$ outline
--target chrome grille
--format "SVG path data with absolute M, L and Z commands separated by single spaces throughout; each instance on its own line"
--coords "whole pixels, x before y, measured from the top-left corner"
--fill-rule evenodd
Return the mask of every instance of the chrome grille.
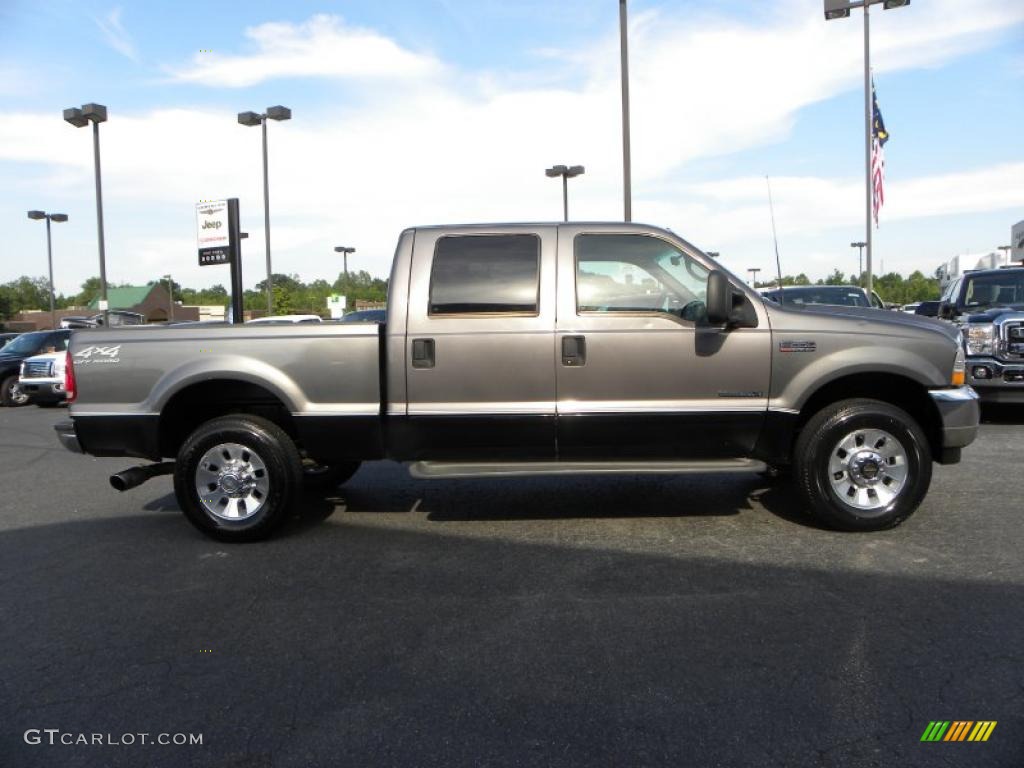
M 1013 359 L 1024 359 L 1024 321 L 1016 321 L 1003 324 L 1003 342 L 1006 357 Z
M 24 378 L 48 378 L 52 376 L 52 362 L 48 361 L 29 361 L 24 364 Z

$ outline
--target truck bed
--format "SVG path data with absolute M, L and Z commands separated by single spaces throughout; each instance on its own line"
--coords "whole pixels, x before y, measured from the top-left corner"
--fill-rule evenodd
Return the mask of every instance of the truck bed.
M 209 404 L 226 398 L 244 404 L 275 401 L 290 417 L 300 438 L 307 429 L 315 433 L 328 432 L 337 419 L 352 425 L 361 439 L 374 438 L 380 431 L 382 326 L 374 324 L 320 324 L 135 327 L 75 331 L 70 346 L 80 398 L 70 407 L 84 450 L 97 454 L 131 455 L 160 458 L 161 431 L 165 435 L 183 420 L 189 422 Z

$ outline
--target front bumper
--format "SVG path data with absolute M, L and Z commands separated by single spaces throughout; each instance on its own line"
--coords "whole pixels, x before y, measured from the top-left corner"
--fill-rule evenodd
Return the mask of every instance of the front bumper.
M 976 388 L 982 400 L 988 402 L 1011 402 L 1024 403 L 1024 363 L 1008 363 L 991 357 L 969 356 L 966 361 L 967 383 Z M 988 374 L 984 377 L 975 375 L 983 370 Z
M 18 381 L 21 389 L 33 403 L 46 402 L 63 402 L 66 398 L 63 381 L 42 380 L 29 378 L 23 378 Z
M 930 390 L 929 393 L 939 413 L 941 420 L 942 456 L 938 457 L 942 463 L 953 463 L 959 459 L 959 449 L 972 443 L 977 436 L 980 419 L 979 394 L 970 386 L 954 388 Z
M 63 447 L 75 453 L 84 453 L 83 449 L 78 439 L 74 422 L 70 420 L 66 420 L 58 423 L 54 426 L 59 441 Z

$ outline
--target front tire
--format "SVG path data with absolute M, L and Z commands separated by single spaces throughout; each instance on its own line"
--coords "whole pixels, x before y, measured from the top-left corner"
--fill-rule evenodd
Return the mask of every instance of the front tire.
M 917 509 L 929 489 L 932 471 L 932 458 L 929 444 L 923 430 L 908 413 L 888 403 L 866 399 L 852 399 L 831 404 L 812 416 L 800 433 L 794 451 L 794 479 L 800 494 L 813 514 L 828 526 L 845 531 L 877 531 L 897 526 Z
M 0 385 L 0 405 L 8 407 L 17 407 L 26 405 L 29 401 L 28 395 L 21 388 L 19 384 L 19 376 L 16 374 L 7 377 Z
M 302 486 L 302 466 L 298 451 L 293 441 L 279 426 L 264 418 L 246 415 L 219 417 L 203 424 L 190 435 L 179 451 L 174 474 L 174 484 L 177 500 L 187 519 L 202 532 L 216 539 L 231 542 L 253 541 L 266 538 L 285 521 Z

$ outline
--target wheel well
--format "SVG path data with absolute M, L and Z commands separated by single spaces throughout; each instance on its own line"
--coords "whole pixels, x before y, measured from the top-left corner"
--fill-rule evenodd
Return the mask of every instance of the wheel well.
M 942 450 L 942 424 L 939 412 L 924 386 L 911 379 L 897 374 L 881 373 L 865 373 L 845 376 L 827 383 L 813 393 L 801 409 L 793 439 L 813 415 L 829 404 L 851 398 L 867 398 L 885 402 L 900 408 L 910 414 L 921 427 L 927 437 L 933 457 L 939 457 Z
M 158 436 L 161 455 L 165 457 L 174 457 L 187 437 L 201 424 L 216 417 L 232 414 L 249 414 L 258 415 L 273 421 L 294 439 L 297 435 L 292 417 L 285 405 L 275 394 L 260 386 L 249 382 L 229 379 L 216 379 L 193 384 L 175 393 L 162 410 L 159 421 Z

